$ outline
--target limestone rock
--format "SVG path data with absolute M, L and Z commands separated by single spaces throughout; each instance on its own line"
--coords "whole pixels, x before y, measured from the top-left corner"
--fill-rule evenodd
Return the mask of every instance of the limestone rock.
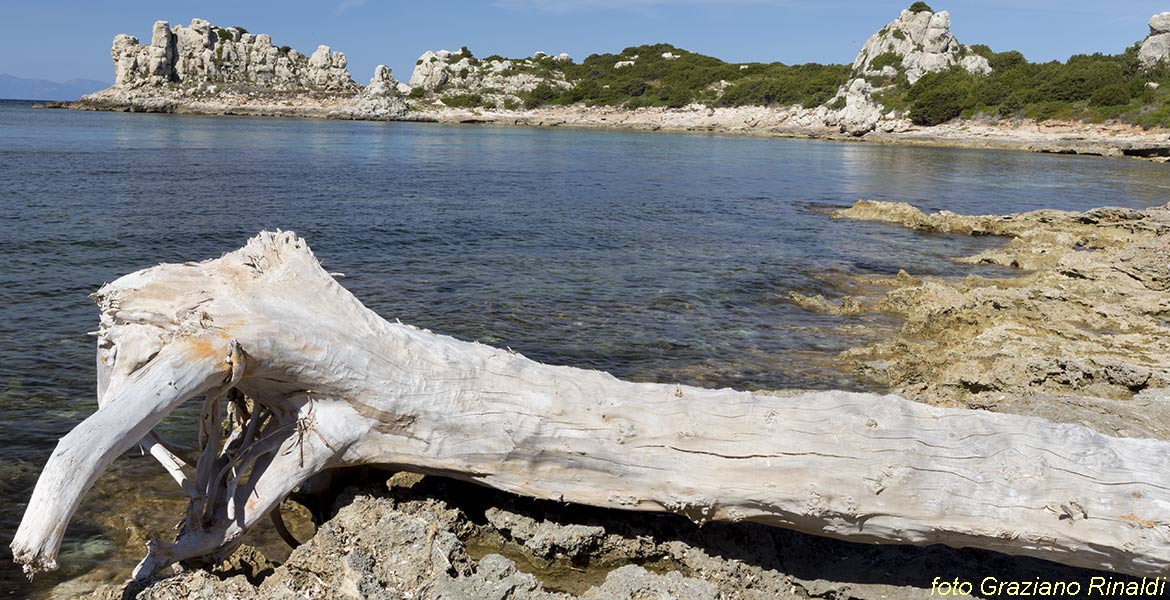
M 386 120 L 401 118 L 407 113 L 407 106 L 400 88 L 402 84 L 395 79 L 391 69 L 385 65 L 378 65 L 368 86 L 355 97 L 350 108 L 339 111 L 341 116 L 352 118 Z
M 858 78 L 849 81 L 838 96 L 844 100 L 844 107 L 834 112 L 831 116 L 832 124 L 838 125 L 841 131 L 855 135 L 862 135 L 873 130 L 885 111 L 884 107 L 871 96 L 875 88 L 865 78 Z
M 903 10 L 899 17 L 869 38 L 852 65 L 856 76 L 874 72 L 873 64 L 880 56 L 892 54 L 898 61 L 898 69 L 906 75 L 910 83 L 914 83 L 926 73 L 945 70 L 957 64 L 972 72 L 984 74 L 990 72 L 990 67 L 986 59 L 980 56 L 966 54 L 966 50 L 949 31 L 950 23 L 949 13 L 945 11 L 935 13 L 927 11 L 915 12 Z
M 1149 66 L 1170 59 L 1170 12 L 1164 12 L 1152 16 L 1149 21 L 1150 32 L 1146 39 L 1141 42 L 1138 55 L 1142 65 Z
M 438 52 L 426 51 L 419 58 L 407 84 L 412 88 L 422 87 L 427 90 L 433 90 L 444 84 L 449 80 L 449 76 L 444 68 L 449 52 L 442 50 Z
M 972 73 L 986 75 L 992 71 L 986 58 L 973 54 L 958 42 L 950 31 L 950 16 L 946 11 L 936 12 L 903 10 L 898 17 L 868 39 L 853 63 L 853 76 L 841 88 L 829 105 L 838 105 L 826 122 L 838 126 L 843 133 L 863 135 L 877 128 L 886 117 L 887 109 L 873 97 L 885 87 L 872 82 L 891 81 L 902 74 L 911 85 L 927 73 L 943 71 L 957 65 Z
M 584 557 L 592 550 L 599 546 L 606 533 L 605 528 L 600 526 L 572 525 L 564 525 L 553 523 L 538 523 L 535 519 L 490 506 L 485 512 L 485 517 L 489 523 L 509 538 L 522 545 L 538 557 L 549 559 L 560 557 L 579 558 Z
M 429 51 L 422 54 L 417 61 L 404 93 L 414 96 L 420 89 L 429 96 L 428 102 L 465 94 L 480 95 L 485 105 L 499 105 L 522 102 L 521 95 L 531 91 L 542 84 L 567 89 L 572 85 L 556 65 L 569 63 L 573 60 L 567 53 L 551 56 L 539 51 L 530 59 L 507 60 L 503 59 L 479 60 L 464 49 L 454 52 L 445 50 Z M 552 70 L 534 68 L 539 64 L 547 64 L 553 62 Z
M 274 47 L 270 36 L 264 34 L 252 35 L 235 28 L 219 28 L 202 19 L 193 19 L 188 27 L 176 26 L 172 28 L 165 20 L 154 23 L 150 45 L 141 45 L 136 37 L 124 35 L 115 37 L 112 49 L 116 78 L 115 87 L 127 88 L 158 87 L 168 84 L 177 84 L 182 88 L 205 88 L 212 86 L 221 91 L 228 88 L 265 89 L 286 92 L 356 93 L 360 88 L 351 78 L 346 68 L 346 56 L 323 45 L 310 58 L 286 47 Z
M 1170 12 L 1164 12 L 1153 15 L 1148 22 L 1150 29 L 1150 35 L 1170 32 Z

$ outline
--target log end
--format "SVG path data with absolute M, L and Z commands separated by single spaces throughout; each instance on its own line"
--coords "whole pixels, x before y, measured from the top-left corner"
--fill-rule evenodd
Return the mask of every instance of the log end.
M 50 552 L 43 548 L 33 548 L 26 545 L 15 539 L 10 546 L 12 551 L 15 563 L 22 565 L 22 571 L 31 581 L 36 573 L 57 570 L 59 566 L 54 552 Z

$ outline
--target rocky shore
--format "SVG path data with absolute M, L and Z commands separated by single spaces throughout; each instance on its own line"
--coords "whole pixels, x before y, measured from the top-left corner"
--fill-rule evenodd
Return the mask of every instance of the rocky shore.
M 1128 582 L 1119 576 L 980 551 L 852 544 L 746 523 L 711 523 L 700 526 L 678 516 L 637 514 L 528 499 L 438 477 L 364 472 L 360 483 L 342 490 L 330 510 L 335 515 L 279 566 L 247 547 L 211 571 L 193 569 L 144 587 L 134 584 L 104 586 L 85 598 L 382 598 L 615 599 L 929 598 L 935 577 L 964 581 L 1077 581 L 1086 588 L 1095 577 Z M 958 262 L 997 265 L 1017 271 L 1004 277 L 924 278 L 904 271 L 893 277 L 859 276 L 838 286 L 850 293 L 810 297 L 792 294 L 793 301 L 810 309 L 837 315 L 879 310 L 900 316 L 904 324 L 890 339 L 844 352 L 840 360 L 901 394 L 922 402 L 1038 416 L 1082 424 L 1113 436 L 1170 439 L 1170 336 L 1166 335 L 1170 303 L 1170 205 L 1143 210 L 1104 208 L 1083 212 L 1047 210 L 1013 215 L 966 216 L 945 212 L 928 215 L 905 203 L 860 201 L 850 208 L 833 212 L 825 218 L 869 220 L 937 235 L 984 235 L 1005 237 L 1005 244 Z M 58 597 L 73 597 L 74 586 L 60 588 Z M 1003 592 L 974 594 L 983 598 L 1011 597 Z
M 436 108 L 411 112 L 406 120 L 434 122 L 659 131 L 692 132 L 769 137 L 816 139 L 941 147 L 1001 149 L 1047 153 L 1118 157 L 1125 156 L 1160 161 L 1170 160 L 1170 130 L 1148 130 L 1120 124 L 1105 125 L 1054 121 L 1040 123 L 1024 119 L 1004 121 L 957 121 L 930 127 L 916 126 L 906 119 L 884 122 L 882 129 L 856 136 L 820 122 L 816 111 L 795 107 L 758 107 L 712 108 L 697 106 L 679 108 L 644 108 L 633 110 L 611 107 L 568 106 L 509 111 Z
M 357 107 L 350 97 L 221 94 L 215 97 L 176 97 L 100 92 L 77 101 L 46 103 L 46 107 L 100 111 L 311 118 L 427 122 L 436 123 L 681 132 L 847 141 L 919 146 L 1014 150 L 1047 153 L 1115 157 L 1132 157 L 1162 162 L 1170 159 L 1170 130 L 1148 130 L 1120 124 L 1103 125 L 1074 122 L 1037 122 L 1023 119 L 1006 121 L 957 121 L 930 127 L 915 126 L 907 120 L 886 123 L 885 129 L 856 136 L 818 121 L 816 112 L 798 107 L 757 107 L 711 108 L 699 105 L 677 109 L 564 106 L 509 110 L 430 107 L 398 112 L 393 108 L 383 108 L 381 114 Z
M 832 212 L 831 217 L 875 221 L 936 234 L 1004 236 L 1010 241 L 998 248 L 958 259 L 960 263 L 1003 266 L 1018 271 L 1018 275 L 999 278 L 924 279 L 904 272 L 893 278 L 861 278 L 852 284 L 869 292 L 859 294 L 844 293 L 835 298 L 794 296 L 795 301 L 815 311 L 852 313 L 881 311 L 899 316 L 905 324 L 893 338 L 846 352 L 841 359 L 901 395 L 924 402 L 1042 416 L 1051 420 L 1082 423 L 1110 435 L 1170 439 L 1170 340 L 1167 321 L 1170 309 L 1170 205 L 1144 210 L 1102 208 L 1081 213 L 1050 210 L 1003 216 L 967 216 L 944 212 L 927 215 L 905 203 L 858 201 L 852 208 Z
M 283 564 L 274 565 L 247 547 L 211 571 L 194 570 L 159 581 L 148 587 L 133 584 L 106 586 L 85 597 L 95 600 L 266 599 L 379 598 L 517 600 L 780 600 L 818 598 L 873 600 L 895 598 L 910 600 L 931 598 L 935 577 L 994 586 L 997 581 L 1076 581 L 1086 588 L 1094 577 L 1126 582 L 1140 580 L 985 552 L 938 547 L 920 548 L 851 544 L 758 525 L 714 523 L 700 527 L 677 515 L 639 515 L 526 499 L 451 480 L 401 473 L 346 490 L 336 501 L 337 514 Z M 1001 594 L 976 594 L 984 598 L 1009 597 Z

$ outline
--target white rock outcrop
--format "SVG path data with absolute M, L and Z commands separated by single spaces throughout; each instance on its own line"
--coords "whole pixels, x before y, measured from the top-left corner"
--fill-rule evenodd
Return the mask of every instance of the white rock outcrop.
M 1149 21 L 1149 34 L 1140 44 L 1138 55 L 1142 66 L 1151 66 L 1160 62 L 1170 60 L 1170 12 L 1164 12 L 1152 16 Z
M 544 84 L 554 87 L 566 89 L 572 86 L 558 66 L 571 63 L 573 59 L 567 54 L 551 56 L 542 52 L 535 52 L 533 58 L 512 60 L 496 58 L 489 60 L 479 60 L 464 49 L 455 52 L 444 50 L 424 52 L 419 58 L 408 82 L 408 94 L 420 89 L 440 98 L 463 94 L 479 94 L 487 104 L 501 105 L 507 101 L 520 102 L 520 96 Z
M 178 26 L 172 28 L 165 20 L 154 23 L 150 45 L 142 45 L 137 38 L 123 34 L 115 37 L 111 53 L 115 64 L 116 87 L 133 88 L 174 83 L 184 86 L 214 86 L 218 89 L 235 85 L 276 91 L 354 93 L 361 88 L 350 78 L 344 53 L 331 51 L 328 46 L 321 46 L 309 57 L 287 47 L 274 47 L 270 36 L 263 34 L 254 35 L 237 28 L 219 28 L 202 19 L 193 19 L 188 27 Z
M 973 73 L 984 74 L 990 73 L 990 66 L 985 57 L 969 54 L 950 31 L 950 15 L 947 11 L 936 12 L 903 10 L 898 17 L 868 39 L 853 63 L 854 74 L 878 74 L 879 69 L 874 69 L 873 64 L 879 57 L 892 54 L 897 61 L 896 68 L 906 76 L 910 83 L 914 83 L 926 73 L 946 70 L 957 64 Z
M 407 113 L 408 108 L 400 88 L 402 84 L 395 79 L 391 69 L 385 65 L 378 65 L 368 86 L 354 98 L 351 115 L 355 118 L 389 120 L 403 117 Z
M 842 132 L 860 136 L 877 129 L 882 121 L 894 117 L 874 95 L 885 88 L 884 81 L 888 84 L 903 75 L 911 85 L 927 73 L 947 70 L 957 65 L 972 73 L 986 75 L 992 71 L 986 58 L 975 54 L 959 43 L 950 31 L 950 16 L 946 11 L 936 12 L 903 10 L 898 17 L 868 39 L 853 63 L 853 74 L 828 104 L 835 107 L 828 114 L 825 123 L 838 126 Z

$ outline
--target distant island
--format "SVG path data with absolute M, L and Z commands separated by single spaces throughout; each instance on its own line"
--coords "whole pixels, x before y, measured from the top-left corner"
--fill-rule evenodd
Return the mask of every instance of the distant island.
M 197 18 L 186 27 L 156 21 L 149 45 L 125 34 L 115 37 L 112 50 L 116 79 L 114 86 L 56 106 L 96 110 L 605 127 L 727 132 L 800 137 L 857 138 L 890 142 L 1013 148 L 1052 152 L 1170 158 L 1170 139 L 1162 130 L 1170 123 L 1170 12 L 1153 16 L 1148 36 L 1119 55 L 1075 55 L 1064 62 L 1032 63 L 1017 51 L 996 52 L 984 45 L 962 45 L 950 32 L 950 15 L 917 1 L 867 40 L 852 65 L 730 63 L 665 44 L 634 46 L 615 54 L 594 54 L 577 63 L 568 54 L 550 55 L 539 52 L 528 58 L 478 57 L 468 48 L 424 52 L 406 83 L 397 80 L 389 68 L 379 64 L 367 86 L 352 80 L 345 55 L 322 45 L 308 55 L 237 26 L 219 27 Z
M 108 87 L 109 82 L 85 79 L 73 79 L 61 82 L 39 79 L 17 77 L 9 74 L 0 74 L 0 98 L 18 100 L 71 100 L 83 95 Z

